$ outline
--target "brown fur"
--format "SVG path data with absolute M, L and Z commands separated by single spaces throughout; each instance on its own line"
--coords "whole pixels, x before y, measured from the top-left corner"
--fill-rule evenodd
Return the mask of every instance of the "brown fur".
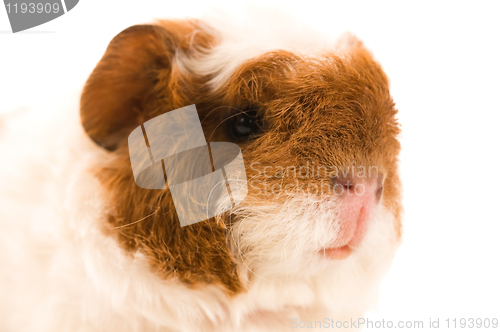
M 377 166 L 385 178 L 382 202 L 400 219 L 401 210 L 397 159 L 400 147 L 397 137 L 399 130 L 386 76 L 360 42 L 353 40 L 351 49 L 341 56 L 330 53 L 317 58 L 311 58 L 278 50 L 245 62 L 224 86 L 215 92 L 208 90 L 207 81 L 212 77 L 201 77 L 180 71 L 174 60 L 175 52 L 181 52 L 194 56 L 207 52 L 217 42 L 201 23 L 194 21 L 161 21 L 155 26 L 136 26 L 125 30 L 113 40 L 85 86 L 81 102 L 82 125 L 94 141 L 113 152 L 112 161 L 94 171 L 109 194 L 106 223 L 107 233 L 114 237 L 130 252 L 141 251 L 149 258 L 151 268 L 163 278 L 177 278 L 193 286 L 211 282 L 221 285 L 231 294 L 243 291 L 245 287 L 236 272 L 236 261 L 228 249 L 227 233 L 232 224 L 227 215 L 180 228 L 169 190 L 148 190 L 137 187 L 133 179 L 126 140 L 129 133 L 140 124 L 160 114 L 194 103 L 198 110 L 207 141 L 232 141 L 225 128 L 226 120 L 249 106 L 257 108 L 263 119 L 265 130 L 262 135 L 248 142 L 239 142 L 245 161 L 248 180 L 255 178 L 265 166 L 297 166 L 309 164 L 332 166 Z M 248 200 L 259 204 L 280 203 L 287 197 L 283 193 L 263 195 L 257 187 L 249 186 Z M 261 181 L 296 187 L 298 182 L 321 182 L 327 175 L 323 174 L 315 178 L 270 177 Z M 249 167 L 254 162 L 259 162 L 258 167 Z M 400 234 L 400 222 L 395 226 Z

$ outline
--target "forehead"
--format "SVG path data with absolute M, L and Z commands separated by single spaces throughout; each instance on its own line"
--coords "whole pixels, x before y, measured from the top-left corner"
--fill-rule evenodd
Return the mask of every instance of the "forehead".
M 300 55 L 281 50 L 268 52 L 246 61 L 237 68 L 228 79 L 226 84 L 221 84 L 220 89 L 225 89 L 222 93 L 235 98 L 239 97 L 257 103 L 266 100 L 274 100 L 281 99 L 286 102 L 291 102 L 301 104 L 316 104 L 321 108 L 321 104 L 338 105 L 355 101 L 356 106 L 378 102 L 385 102 L 390 100 L 390 96 L 387 78 L 380 67 L 362 46 L 358 46 L 341 55 L 332 52 L 311 56 Z
M 351 35 L 340 36 L 337 40 L 328 38 L 314 31 L 304 32 L 297 36 L 292 33 L 286 38 L 283 31 L 278 33 L 271 31 L 262 38 L 241 36 L 237 38 L 225 31 L 221 32 L 208 25 L 203 27 L 214 36 L 214 46 L 204 53 L 197 56 L 179 57 L 179 64 L 188 72 L 208 79 L 203 81 L 208 92 L 226 96 L 227 101 L 243 103 L 261 103 L 269 100 L 282 98 L 290 100 L 294 98 L 313 103 L 337 103 L 348 100 L 359 100 L 365 97 L 372 97 L 376 95 L 377 99 L 390 99 L 389 94 L 388 81 L 381 67 L 358 39 Z M 304 33 L 308 37 L 305 42 Z M 223 29 L 228 27 L 217 27 Z
M 201 62 L 197 58 L 185 59 L 184 65 L 193 72 L 203 75 L 212 75 L 211 85 L 215 88 L 227 81 L 239 67 L 250 59 L 254 59 L 266 53 L 279 50 L 299 55 L 315 56 L 327 52 L 337 52 L 342 53 L 342 49 L 349 44 L 349 37 L 343 33 L 319 31 L 304 22 L 282 12 L 276 13 L 259 11 L 254 13 L 250 10 L 241 16 L 227 15 L 220 13 L 203 17 L 199 25 L 199 29 L 207 32 L 214 37 L 214 43 Z

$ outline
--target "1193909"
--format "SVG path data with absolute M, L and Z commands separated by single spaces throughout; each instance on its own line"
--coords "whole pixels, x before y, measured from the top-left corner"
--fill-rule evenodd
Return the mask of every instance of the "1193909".
M 15 13 L 15 14 L 20 13 L 58 13 L 61 9 L 59 3 L 14 3 L 12 4 L 7 2 L 6 7 L 8 14 Z

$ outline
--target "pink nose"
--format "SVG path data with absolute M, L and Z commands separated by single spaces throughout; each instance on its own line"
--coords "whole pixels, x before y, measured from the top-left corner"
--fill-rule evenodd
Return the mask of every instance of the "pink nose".
M 334 193 L 339 199 L 340 206 L 339 225 L 339 232 L 336 246 L 341 247 L 346 245 L 350 248 L 355 248 L 360 244 L 367 230 L 369 220 L 374 208 L 380 200 L 383 193 L 382 176 L 361 178 L 350 176 L 343 177 L 331 177 L 331 183 Z

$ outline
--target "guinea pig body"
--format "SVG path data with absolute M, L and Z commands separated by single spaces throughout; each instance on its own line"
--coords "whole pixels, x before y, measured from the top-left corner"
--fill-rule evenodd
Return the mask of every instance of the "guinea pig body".
M 306 321 L 321 321 L 323 328 L 335 321 L 361 318 L 376 298 L 379 281 L 388 268 L 401 238 L 400 186 L 398 177 L 399 129 L 386 75 L 357 38 L 345 35 L 337 44 L 309 34 L 306 29 L 264 26 L 259 34 L 243 22 L 239 28 L 217 20 L 164 21 L 131 27 L 114 37 L 86 84 L 81 97 L 79 114 L 74 110 L 52 116 L 38 112 L 19 116 L 5 125 L 0 150 L 11 162 L 1 165 L 0 289 L 0 326 L 9 331 L 288 331 Z M 230 212 L 181 228 L 166 180 L 166 190 L 143 189 L 135 184 L 126 138 L 134 128 L 162 114 L 191 104 L 195 104 L 207 142 L 232 142 L 239 145 L 244 159 L 248 191 Z

